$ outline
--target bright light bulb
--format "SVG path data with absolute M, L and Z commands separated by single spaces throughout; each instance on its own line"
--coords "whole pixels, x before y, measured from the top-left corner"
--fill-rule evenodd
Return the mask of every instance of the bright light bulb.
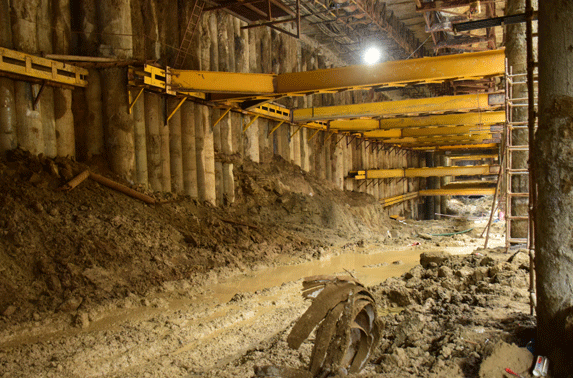
M 372 47 L 371 46 L 364 54 L 364 59 L 365 63 L 371 65 L 376 63 L 380 61 L 381 57 L 381 52 L 378 48 Z

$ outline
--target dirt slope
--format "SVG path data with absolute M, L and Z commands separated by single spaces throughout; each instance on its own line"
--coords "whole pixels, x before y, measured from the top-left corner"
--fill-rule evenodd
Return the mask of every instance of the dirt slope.
M 125 297 L 132 293 L 143 294 L 167 281 L 186 279 L 202 281 L 207 274 L 228 274 L 232 271 L 246 271 L 258 265 L 272 265 L 289 260 L 305 260 L 319 255 L 321 250 L 344 238 L 349 242 L 386 230 L 390 222 L 372 197 L 359 193 L 341 192 L 303 172 L 298 167 L 278 159 L 269 164 L 246 163 L 236 166 L 238 202 L 224 209 L 202 205 L 185 197 L 151 193 L 167 203 L 151 206 L 105 187 L 88 179 L 70 192 L 58 191 L 59 186 L 88 167 L 69 160 L 40 158 L 16 151 L 0 163 L 0 314 L 7 312 L 11 321 L 28 320 L 36 313 L 57 311 L 72 312 L 103 300 Z M 111 173 L 90 167 L 112 178 Z

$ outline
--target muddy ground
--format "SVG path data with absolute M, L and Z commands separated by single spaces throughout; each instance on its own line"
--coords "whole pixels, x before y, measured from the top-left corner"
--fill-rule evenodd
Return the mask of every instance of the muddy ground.
M 0 162 L 0 370 L 0 377 L 254 377 L 255 366 L 270 365 L 297 368 L 308 366 L 313 337 L 295 351 L 285 344 L 289 330 L 309 305 L 300 295 L 302 277 L 318 274 L 354 275 L 368 286 L 375 297 L 383 326 L 381 342 L 361 376 L 398 377 L 402 376 L 503 377 L 505 366 L 525 375 L 532 356 L 522 347 L 533 337 L 534 318 L 529 315 L 527 286 L 528 268 L 526 254 L 505 254 L 500 250 L 479 250 L 484 221 L 473 219 L 483 215 L 483 205 L 470 207 L 472 217 L 426 222 L 390 220 L 372 197 L 360 193 L 342 192 L 278 158 L 271 164 L 236 164 L 237 202 L 224 210 L 202 205 L 184 197 L 147 193 L 167 202 L 152 207 L 88 180 L 68 193 L 56 189 L 87 166 L 64 159 L 52 160 L 16 152 Z M 493 224 L 492 246 L 503 244 L 502 224 Z M 115 178 L 95 163 L 89 169 Z M 475 230 L 454 236 L 432 236 L 470 229 Z M 464 200 L 451 204 L 460 213 Z

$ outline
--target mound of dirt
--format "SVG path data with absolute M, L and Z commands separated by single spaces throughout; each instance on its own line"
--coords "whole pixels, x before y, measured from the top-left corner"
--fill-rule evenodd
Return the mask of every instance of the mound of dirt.
M 382 318 L 384 329 L 380 346 L 373 365 L 378 377 L 424 376 L 459 377 L 475 376 L 486 377 L 505 377 L 506 367 L 527 377 L 534 356 L 524 347 L 534 336 L 535 317 L 528 315 L 528 266 L 522 263 L 523 251 L 511 257 L 491 251 L 462 256 L 452 256 L 445 253 L 425 253 L 421 255 L 421 264 L 399 278 L 389 279 L 379 286 L 370 289 L 381 306 L 378 313 L 391 312 Z
M 335 242 L 356 243 L 366 237 L 375 237 L 383 241 L 393 223 L 385 215 L 373 197 L 362 193 L 342 192 L 278 157 L 271 164 L 237 163 L 235 167 L 237 202 L 224 208 L 217 208 L 197 202 L 187 197 L 161 193 L 147 193 L 164 202 L 157 205 L 149 205 L 103 186 L 89 179 L 67 193 L 57 189 L 69 180 L 87 168 L 113 179 L 121 181 L 100 167 L 91 167 L 63 158 L 51 159 L 16 150 L 0 162 L 0 273 L 0 316 L 0 322 L 17 322 L 30 319 L 39 312 L 74 312 L 106 300 L 148 293 L 165 282 L 184 279 L 199 283 L 210 274 L 230 274 L 251 269 L 259 265 L 269 266 L 288 261 L 305 261 L 324 254 Z

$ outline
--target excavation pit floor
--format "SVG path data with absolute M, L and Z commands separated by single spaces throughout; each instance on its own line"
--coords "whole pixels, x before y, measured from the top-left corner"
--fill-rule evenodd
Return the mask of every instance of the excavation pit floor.
M 489 250 L 480 249 L 484 241 L 480 235 L 486 220 L 483 209 L 489 198 L 460 218 L 421 222 L 390 220 L 373 197 L 361 193 L 341 192 L 284 161 L 236 166 L 238 203 L 220 210 L 186 198 L 156 193 L 147 193 L 169 201 L 157 206 L 146 205 L 88 180 L 68 193 L 56 189 L 87 166 L 63 159 L 51 160 L 20 153 L 0 162 L 0 203 L 5 210 L 0 217 L 0 377 L 254 377 L 255 367 L 267 365 L 303 369 L 309 364 L 313 336 L 294 351 L 285 342 L 291 327 L 310 304 L 301 297 L 302 278 L 315 275 L 353 275 L 372 291 L 383 326 L 381 342 L 360 376 L 399 377 L 404 376 L 503 377 L 504 364 L 527 377 L 528 354 L 513 362 L 506 355 L 519 355 L 534 333 L 535 319 L 529 315 L 527 253 L 503 254 L 503 223 L 493 224 Z M 442 256 L 436 262 L 424 263 L 433 253 Z M 472 229 L 468 233 L 446 236 L 432 236 Z

